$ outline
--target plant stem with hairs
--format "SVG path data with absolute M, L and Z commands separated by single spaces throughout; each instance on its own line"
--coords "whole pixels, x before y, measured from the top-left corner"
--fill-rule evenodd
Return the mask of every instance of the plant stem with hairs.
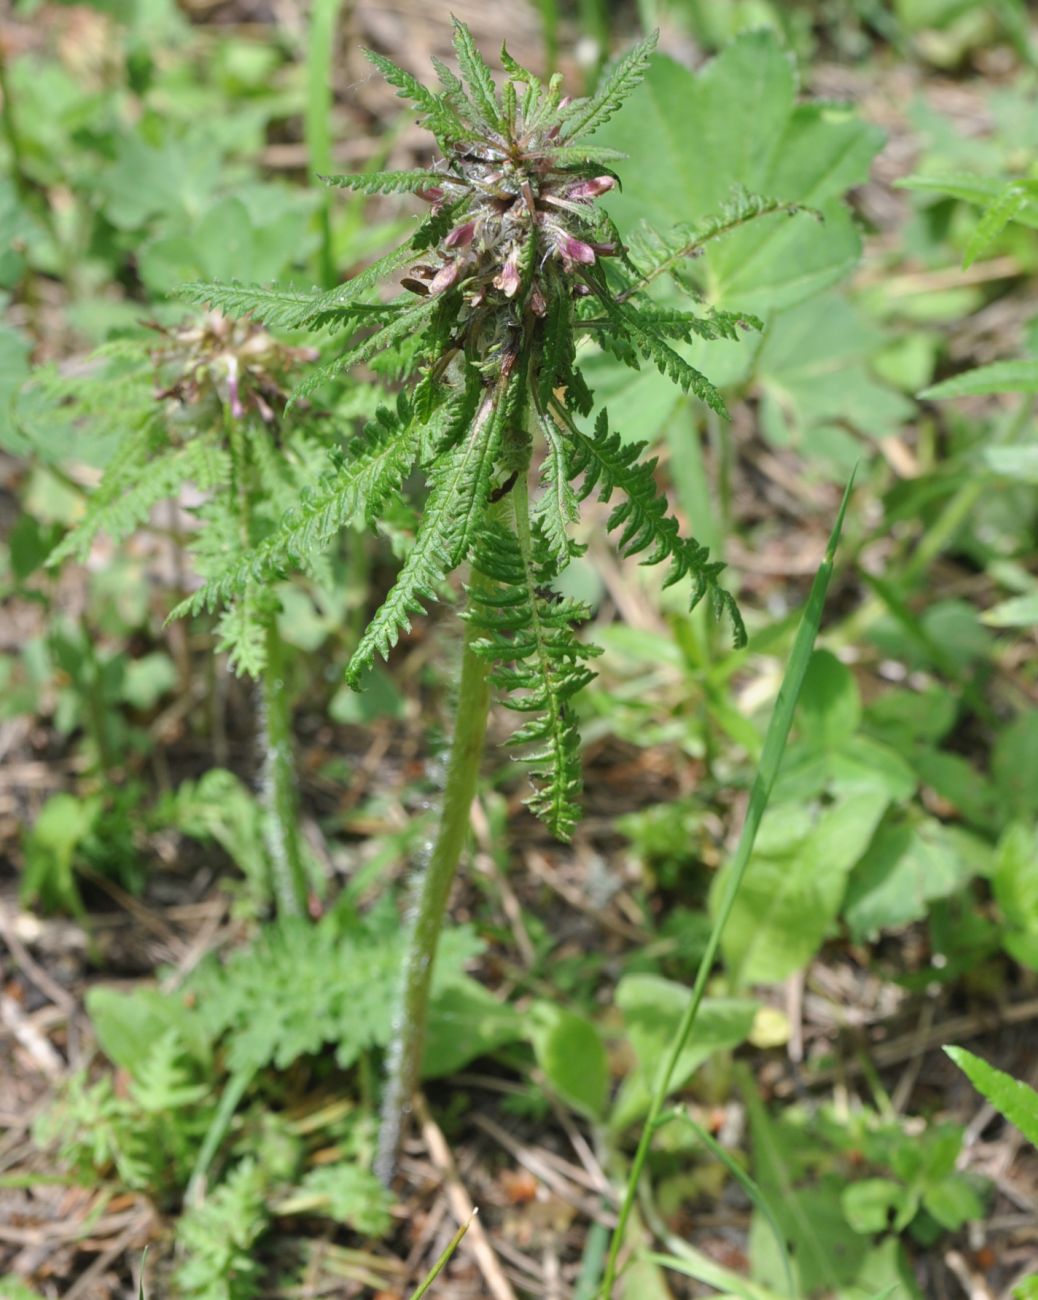
M 473 649 L 473 641 L 481 635 L 474 624 L 468 623 L 464 639 L 454 727 L 438 829 L 430 856 L 415 882 L 415 908 L 410 920 L 397 1025 L 390 1055 L 376 1172 L 388 1183 L 393 1173 L 404 1117 L 408 1114 L 419 1082 L 429 996 L 438 943 L 446 913 L 450 891 L 469 834 L 470 812 L 476 793 L 490 701 L 488 666 Z
M 271 865 L 273 890 L 280 916 L 300 916 L 306 914 L 307 884 L 300 830 L 297 791 L 297 771 L 292 749 L 291 702 L 286 675 L 284 648 L 275 615 L 271 614 L 266 631 L 266 661 L 260 676 L 261 708 L 261 729 L 265 765 L 264 778 L 265 830 Z

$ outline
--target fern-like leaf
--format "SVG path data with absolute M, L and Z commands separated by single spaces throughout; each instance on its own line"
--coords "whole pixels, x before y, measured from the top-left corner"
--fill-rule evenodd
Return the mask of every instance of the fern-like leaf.
M 398 192 L 413 193 L 428 189 L 435 184 L 461 184 L 456 179 L 446 176 L 440 177 L 425 169 L 414 170 L 358 173 L 333 175 L 323 175 L 318 178 L 328 185 L 370 195 Z
M 729 616 L 736 647 L 746 642 L 745 627 L 732 595 L 719 584 L 723 563 L 709 560 L 709 549 L 692 539 L 682 537 L 677 523 L 655 481 L 656 458 L 641 460 L 645 443 L 623 443 L 617 433 L 609 431 L 605 411 L 600 415 L 593 437 L 578 429 L 557 406 L 555 410 L 564 420 L 569 436 L 566 443 L 570 477 L 582 479 L 577 495 L 583 500 L 598 488 L 598 500 L 607 502 L 618 489 L 625 497 L 611 512 L 607 525 L 610 531 L 619 529 L 618 549 L 627 557 L 643 555 L 641 563 L 650 565 L 669 561 L 668 586 L 687 576 L 692 580 L 691 608 L 708 595 L 715 614 Z
M 637 288 L 642 288 L 663 274 L 674 273 L 681 264 L 698 255 L 709 244 L 760 218 L 776 214 L 791 216 L 804 212 L 820 220 L 820 214 L 816 210 L 800 205 L 761 195 L 736 187 L 716 211 L 705 216 L 694 225 L 679 225 L 665 236 L 645 225 L 628 238 L 628 254 L 637 271 L 637 281 L 621 296 L 627 299 Z
M 509 403 L 496 393 L 484 395 L 478 410 L 458 424 L 465 432 L 454 449 L 441 452 L 430 474 L 430 490 L 414 544 L 388 596 L 368 626 L 348 666 L 345 681 L 354 688 L 377 654 L 386 659 L 402 633 L 411 631 L 411 616 L 425 612 L 425 602 L 435 598 L 437 585 L 465 559 L 485 516 L 496 455 Z
M 455 18 L 453 22 L 453 43 L 463 78 L 484 121 L 493 130 L 502 130 L 501 112 L 491 71 L 480 54 L 468 28 Z
M 192 282 L 179 287 L 176 295 L 197 304 L 206 304 L 233 318 L 250 316 L 270 327 L 290 329 L 331 325 L 348 321 L 363 313 L 385 309 L 384 305 L 359 302 L 362 297 L 375 290 L 386 277 L 413 260 L 413 246 L 405 244 L 376 261 L 345 283 L 329 290 L 298 290 L 219 282 Z
M 229 459 L 207 438 L 200 435 L 184 446 L 171 448 L 149 456 L 150 434 L 160 435 L 162 422 L 157 412 L 140 438 L 126 444 L 99 487 L 89 499 L 84 517 L 62 540 L 47 560 L 53 567 L 71 556 L 84 561 L 98 533 L 104 532 L 116 542 L 124 539 L 145 523 L 157 503 L 175 496 L 184 483 L 192 481 L 204 492 L 226 485 L 230 475 Z
M 391 347 L 399 341 L 409 337 L 425 324 L 438 306 L 436 299 L 421 299 L 412 306 L 396 312 L 387 323 L 328 364 L 311 368 L 307 375 L 292 392 L 289 402 L 294 403 L 306 397 L 331 379 Z
M 721 392 L 696 368 L 670 346 L 665 337 L 665 330 L 652 322 L 651 317 L 613 299 L 609 293 L 589 279 L 612 327 L 619 336 L 633 339 L 640 352 L 654 363 L 663 375 L 669 378 L 685 392 L 690 392 L 725 419 L 730 418 Z
M 384 56 L 367 48 L 365 55 L 379 70 L 388 82 L 396 88 L 398 96 L 411 101 L 423 115 L 425 124 L 440 140 L 447 141 L 463 138 L 459 121 L 448 104 L 444 103 L 441 97 L 430 91 L 415 78 Z
M 563 118 L 562 139 L 570 141 L 593 132 L 610 119 L 643 78 L 659 35 L 654 32 L 635 46 L 611 68 L 607 70 L 596 93 L 590 98 L 578 101 L 567 110 Z
M 398 489 L 414 464 L 423 431 L 402 396 L 394 414 L 382 408 L 366 432 L 365 439 L 357 444 L 354 455 L 319 488 L 304 495 L 298 505 L 281 519 L 275 530 L 247 553 L 232 552 L 222 567 L 214 566 L 205 585 L 171 612 L 170 619 L 207 610 L 245 591 L 251 581 L 262 583 L 292 563 L 301 561 L 321 548 L 347 524 L 365 523 L 376 517 L 389 495 Z M 451 407 L 445 407 L 441 418 L 448 419 Z
M 600 652 L 597 647 L 579 642 L 572 627 L 589 616 L 586 605 L 558 597 L 548 585 L 557 568 L 554 557 L 539 535 L 525 532 L 525 547 L 518 536 L 496 523 L 483 529 L 473 556 L 473 567 L 481 577 L 470 584 L 468 617 L 480 635 L 472 645 L 474 652 L 492 665 L 491 682 L 502 691 L 505 706 L 528 719 L 512 736 L 511 743 L 533 749 L 524 758 L 530 765 L 534 791 L 527 804 L 558 838 L 568 841 L 579 817 L 579 799 L 582 787 L 579 737 L 569 702 L 595 675 L 586 662 Z M 516 521 L 520 530 L 529 530 L 525 519 Z

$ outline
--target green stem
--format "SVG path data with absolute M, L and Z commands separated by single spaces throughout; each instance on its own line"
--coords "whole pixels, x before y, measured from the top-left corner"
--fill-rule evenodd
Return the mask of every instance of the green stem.
M 470 623 L 466 625 L 456 716 L 438 831 L 427 865 L 416 882 L 416 903 L 407 939 L 402 992 L 395 1037 L 390 1051 L 389 1074 L 382 1110 L 382 1124 L 376 1172 L 386 1183 L 391 1178 L 404 1125 L 419 1081 L 431 980 L 450 890 L 469 832 L 471 806 L 476 793 L 489 707 L 488 667 L 471 649 L 480 634 Z
M 306 67 L 307 97 L 304 121 L 304 133 L 308 149 L 310 178 L 312 182 L 332 171 L 331 124 L 332 100 L 331 76 L 334 50 L 335 32 L 344 0 L 314 0 L 311 11 Z M 336 276 L 332 222 L 331 194 L 326 189 L 318 215 L 321 239 L 319 253 L 319 274 L 324 288 L 336 284 Z
M 266 764 L 264 790 L 266 837 L 272 865 L 273 885 L 280 916 L 303 916 L 307 911 L 307 881 L 300 837 L 295 764 L 293 756 L 290 698 L 285 679 L 284 646 L 275 619 L 272 615 L 266 634 L 266 663 L 261 677 L 262 721 Z

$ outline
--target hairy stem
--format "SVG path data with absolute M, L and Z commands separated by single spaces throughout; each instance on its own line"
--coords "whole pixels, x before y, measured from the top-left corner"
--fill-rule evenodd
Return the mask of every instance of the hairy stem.
M 425 1034 L 431 978 L 450 891 L 469 832 L 471 806 L 476 793 L 489 707 L 488 667 L 471 649 L 480 634 L 470 623 L 466 627 L 454 730 L 438 830 L 428 862 L 416 883 L 416 900 L 407 941 L 397 1029 L 390 1053 L 389 1070 L 382 1110 L 382 1123 L 376 1173 L 387 1184 L 392 1175 L 404 1125 L 418 1084 Z
M 284 669 L 284 646 L 273 616 L 266 632 L 266 662 L 261 679 L 261 717 L 265 758 L 264 792 L 266 837 L 272 865 L 273 885 L 279 913 L 283 916 L 305 915 L 307 902 L 307 883 L 300 836 L 295 766 L 292 749 L 291 710 Z

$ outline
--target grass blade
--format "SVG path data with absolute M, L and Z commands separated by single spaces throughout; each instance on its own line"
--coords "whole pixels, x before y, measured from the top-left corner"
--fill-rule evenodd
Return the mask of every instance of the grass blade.
M 815 576 L 769 725 L 740 838 L 729 869 L 721 901 L 699 967 L 687 1008 L 664 1068 L 659 1074 L 650 1108 L 630 1170 L 618 1220 L 614 1233 L 600 1296 L 610 1298 L 617 1271 L 619 1253 L 657 1123 L 676 1065 L 692 1032 L 720 946 L 720 940 L 734 905 L 778 771 L 792 725 L 797 702 L 820 625 L 837 546 L 853 482 L 853 475 L 845 491 L 821 566 Z
M 478 1212 L 478 1208 L 473 1211 L 469 1219 L 460 1226 L 443 1252 L 418 1288 L 412 1294 L 409 1300 L 421 1300 L 454 1253 Z
M 791 1262 L 785 1236 L 766 1197 L 756 1182 L 709 1133 L 694 1121 L 687 1111 L 679 1108 L 661 1117 L 660 1126 L 671 1118 L 681 1120 L 692 1129 L 703 1144 L 741 1186 L 753 1204 L 765 1218 L 774 1236 L 783 1265 L 784 1278 L 789 1296 L 794 1296 L 796 1292 Z

